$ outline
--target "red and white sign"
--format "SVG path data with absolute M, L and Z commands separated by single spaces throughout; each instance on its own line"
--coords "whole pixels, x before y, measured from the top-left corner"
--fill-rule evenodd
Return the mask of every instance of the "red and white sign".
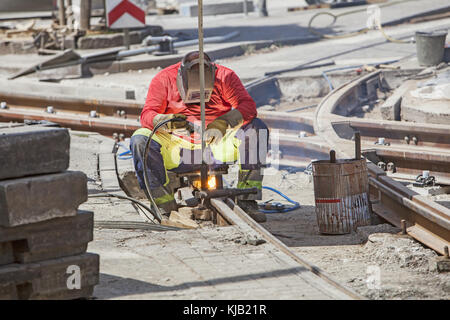
M 136 0 L 106 0 L 107 20 L 108 27 L 114 29 L 120 29 L 140 27 L 145 26 L 145 11 L 138 5 Z

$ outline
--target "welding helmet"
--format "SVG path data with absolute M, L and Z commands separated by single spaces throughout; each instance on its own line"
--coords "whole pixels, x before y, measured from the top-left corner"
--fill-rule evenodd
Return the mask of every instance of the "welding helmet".
M 200 88 L 199 65 L 199 57 L 190 61 L 186 61 L 189 56 L 196 52 L 194 51 L 185 55 L 178 70 L 177 79 L 177 87 L 183 102 L 187 104 L 192 103 L 200 103 Z M 216 65 L 210 61 L 210 57 L 204 52 L 204 57 L 205 91 L 205 102 L 209 102 L 214 88 Z

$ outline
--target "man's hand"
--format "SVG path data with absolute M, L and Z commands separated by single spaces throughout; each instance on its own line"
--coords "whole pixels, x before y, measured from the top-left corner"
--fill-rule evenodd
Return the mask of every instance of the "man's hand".
M 205 133 L 205 140 L 207 144 L 218 143 L 226 133 L 226 131 L 229 127 L 233 128 L 238 126 L 243 123 L 243 117 L 241 113 L 236 109 L 232 109 L 232 110 L 221 116 L 216 119 L 207 126 Z
M 184 120 L 176 121 L 172 121 L 165 124 L 162 128 L 169 132 L 171 132 L 176 129 L 185 128 L 187 127 L 186 115 L 182 114 L 159 114 L 154 117 L 153 122 L 153 126 L 155 127 L 160 123 L 167 120 L 177 118 L 182 119 Z
M 205 133 L 205 142 L 208 144 L 214 143 L 218 143 L 222 138 L 225 134 L 228 127 L 228 122 L 224 120 L 217 118 L 217 119 L 210 123 L 207 127 Z

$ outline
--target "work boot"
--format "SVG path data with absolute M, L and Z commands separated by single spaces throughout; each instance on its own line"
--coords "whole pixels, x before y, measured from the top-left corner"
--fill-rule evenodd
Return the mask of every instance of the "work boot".
M 254 200 L 238 200 L 238 206 L 246 212 L 251 218 L 257 222 L 258 222 L 262 223 L 267 221 L 266 215 L 262 212 L 259 211 L 258 203 Z
M 171 216 L 170 215 L 171 211 L 175 211 L 179 208 L 178 207 L 173 194 L 168 193 L 163 187 L 159 187 L 151 190 L 153 198 L 153 199 L 163 215 Z M 147 191 L 144 188 L 143 192 L 144 191 L 148 198 L 149 198 Z
M 176 202 L 177 201 L 171 201 L 161 204 L 158 205 L 158 206 L 162 212 L 162 213 L 168 217 L 169 217 L 171 212 L 173 211 L 177 211 L 178 210 L 178 206 Z

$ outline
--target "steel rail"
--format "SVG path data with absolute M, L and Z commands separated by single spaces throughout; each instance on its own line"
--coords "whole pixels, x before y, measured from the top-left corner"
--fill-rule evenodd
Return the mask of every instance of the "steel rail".
M 312 126 L 313 118 L 309 116 L 288 114 L 283 112 L 263 112 L 259 115 L 270 127 L 272 135 L 279 134 L 279 158 L 281 166 L 303 168 L 313 159 L 326 159 L 330 150 L 328 144 L 323 140 L 314 139 L 314 131 Z M 391 162 L 395 164 L 397 174 L 407 174 L 411 180 L 424 170 L 429 170 L 431 175 L 437 177 L 437 183 L 450 184 L 450 153 L 442 148 L 425 148 L 429 145 L 424 142 L 416 146 L 410 146 L 406 144 L 397 143 L 391 138 L 395 130 L 394 126 L 400 126 L 396 124 L 385 131 L 386 141 L 390 141 L 394 144 L 390 147 L 374 146 L 373 139 L 367 139 L 363 132 L 363 145 L 366 156 L 373 154 L 369 159 L 376 163 L 380 161 L 387 163 Z M 6 121 L 43 120 L 52 121 L 75 130 L 99 132 L 104 135 L 111 136 L 115 133 L 122 133 L 127 137 L 131 136 L 134 131 L 140 127 L 137 117 L 120 117 L 112 112 L 113 116 L 105 116 L 101 103 L 95 119 L 88 116 L 91 106 L 77 107 L 74 114 L 68 111 L 71 107 L 61 109 L 55 106 L 58 111 L 54 114 L 48 114 L 43 107 L 17 107 L 11 104 L 9 109 L 0 112 L 0 121 Z M 435 135 L 419 135 L 419 141 L 437 141 L 447 134 L 446 129 L 435 130 Z M 344 132 L 353 131 L 353 123 L 360 123 L 354 120 L 332 122 L 333 128 L 346 126 Z M 303 131 L 308 137 L 299 138 L 299 134 Z M 369 126 L 371 122 L 365 121 L 363 126 Z M 380 158 L 376 162 L 371 158 Z M 343 137 L 349 141 L 350 136 Z M 378 130 L 378 124 L 374 123 Z M 282 124 L 286 123 L 285 129 Z
M 332 126 L 340 137 L 346 139 L 351 139 L 351 136 L 344 134 L 350 130 L 359 131 L 363 139 L 368 142 L 373 142 L 377 141 L 379 137 L 383 137 L 392 145 L 408 147 L 413 146 L 422 147 L 443 148 L 450 150 L 450 125 L 429 124 L 382 120 L 373 121 L 369 121 L 365 119 L 358 119 L 353 118 L 349 119 L 333 121 Z
M 86 115 L 71 113 L 59 113 L 53 114 L 42 111 L 23 109 L 12 109 L 0 110 L 0 121 L 6 122 L 15 121 L 22 122 L 25 120 L 35 120 L 37 121 L 44 120 L 56 123 L 73 130 L 88 131 L 98 132 L 99 133 L 107 136 L 111 136 L 115 133 L 122 133 L 127 136 L 131 136 L 133 132 L 141 127 L 140 124 L 136 120 L 107 117 L 97 118 L 92 118 Z
M 57 110 L 86 112 L 88 113 L 93 110 L 100 114 L 108 116 L 117 116 L 118 112 L 124 111 L 128 118 L 138 118 L 142 109 L 143 104 L 135 101 L 123 100 L 110 100 L 88 99 L 80 97 L 76 97 L 59 94 L 48 95 L 20 92 L 22 93 L 16 93 L 9 91 L 0 91 L 0 101 L 5 101 L 10 105 L 32 107 L 40 109 L 44 109 L 48 106 L 52 106 Z
M 266 229 L 252 219 L 244 210 L 234 203 L 231 199 L 227 199 L 225 203 L 222 199 L 211 199 L 211 204 L 221 216 L 224 219 L 231 225 L 235 225 L 242 231 L 248 235 L 255 232 L 261 236 L 269 243 L 273 245 L 300 265 L 317 276 L 324 280 L 338 290 L 352 299 L 356 299 L 361 300 L 366 299 L 355 291 L 341 284 L 335 280 L 329 275 L 321 269 L 304 259 L 298 255 Z
M 386 176 L 386 173 L 371 163 L 367 163 L 370 176 L 370 185 L 371 203 L 373 211 L 386 219 L 397 227 L 401 227 L 401 220 L 405 220 L 408 226 L 407 233 L 412 237 L 438 252 L 444 254 L 445 246 L 450 246 L 450 210 L 443 206 L 423 197 L 401 184 Z M 321 102 L 316 110 L 314 122 L 315 132 L 321 137 L 343 158 L 353 158 L 353 143 L 348 140 L 342 139 L 333 128 L 333 119 L 339 110 L 340 103 L 349 101 L 356 93 L 360 86 L 379 77 L 381 71 L 377 71 L 348 82 L 328 94 Z M 374 195 L 378 195 L 376 199 L 372 199 Z M 417 155 L 419 160 L 421 155 Z

